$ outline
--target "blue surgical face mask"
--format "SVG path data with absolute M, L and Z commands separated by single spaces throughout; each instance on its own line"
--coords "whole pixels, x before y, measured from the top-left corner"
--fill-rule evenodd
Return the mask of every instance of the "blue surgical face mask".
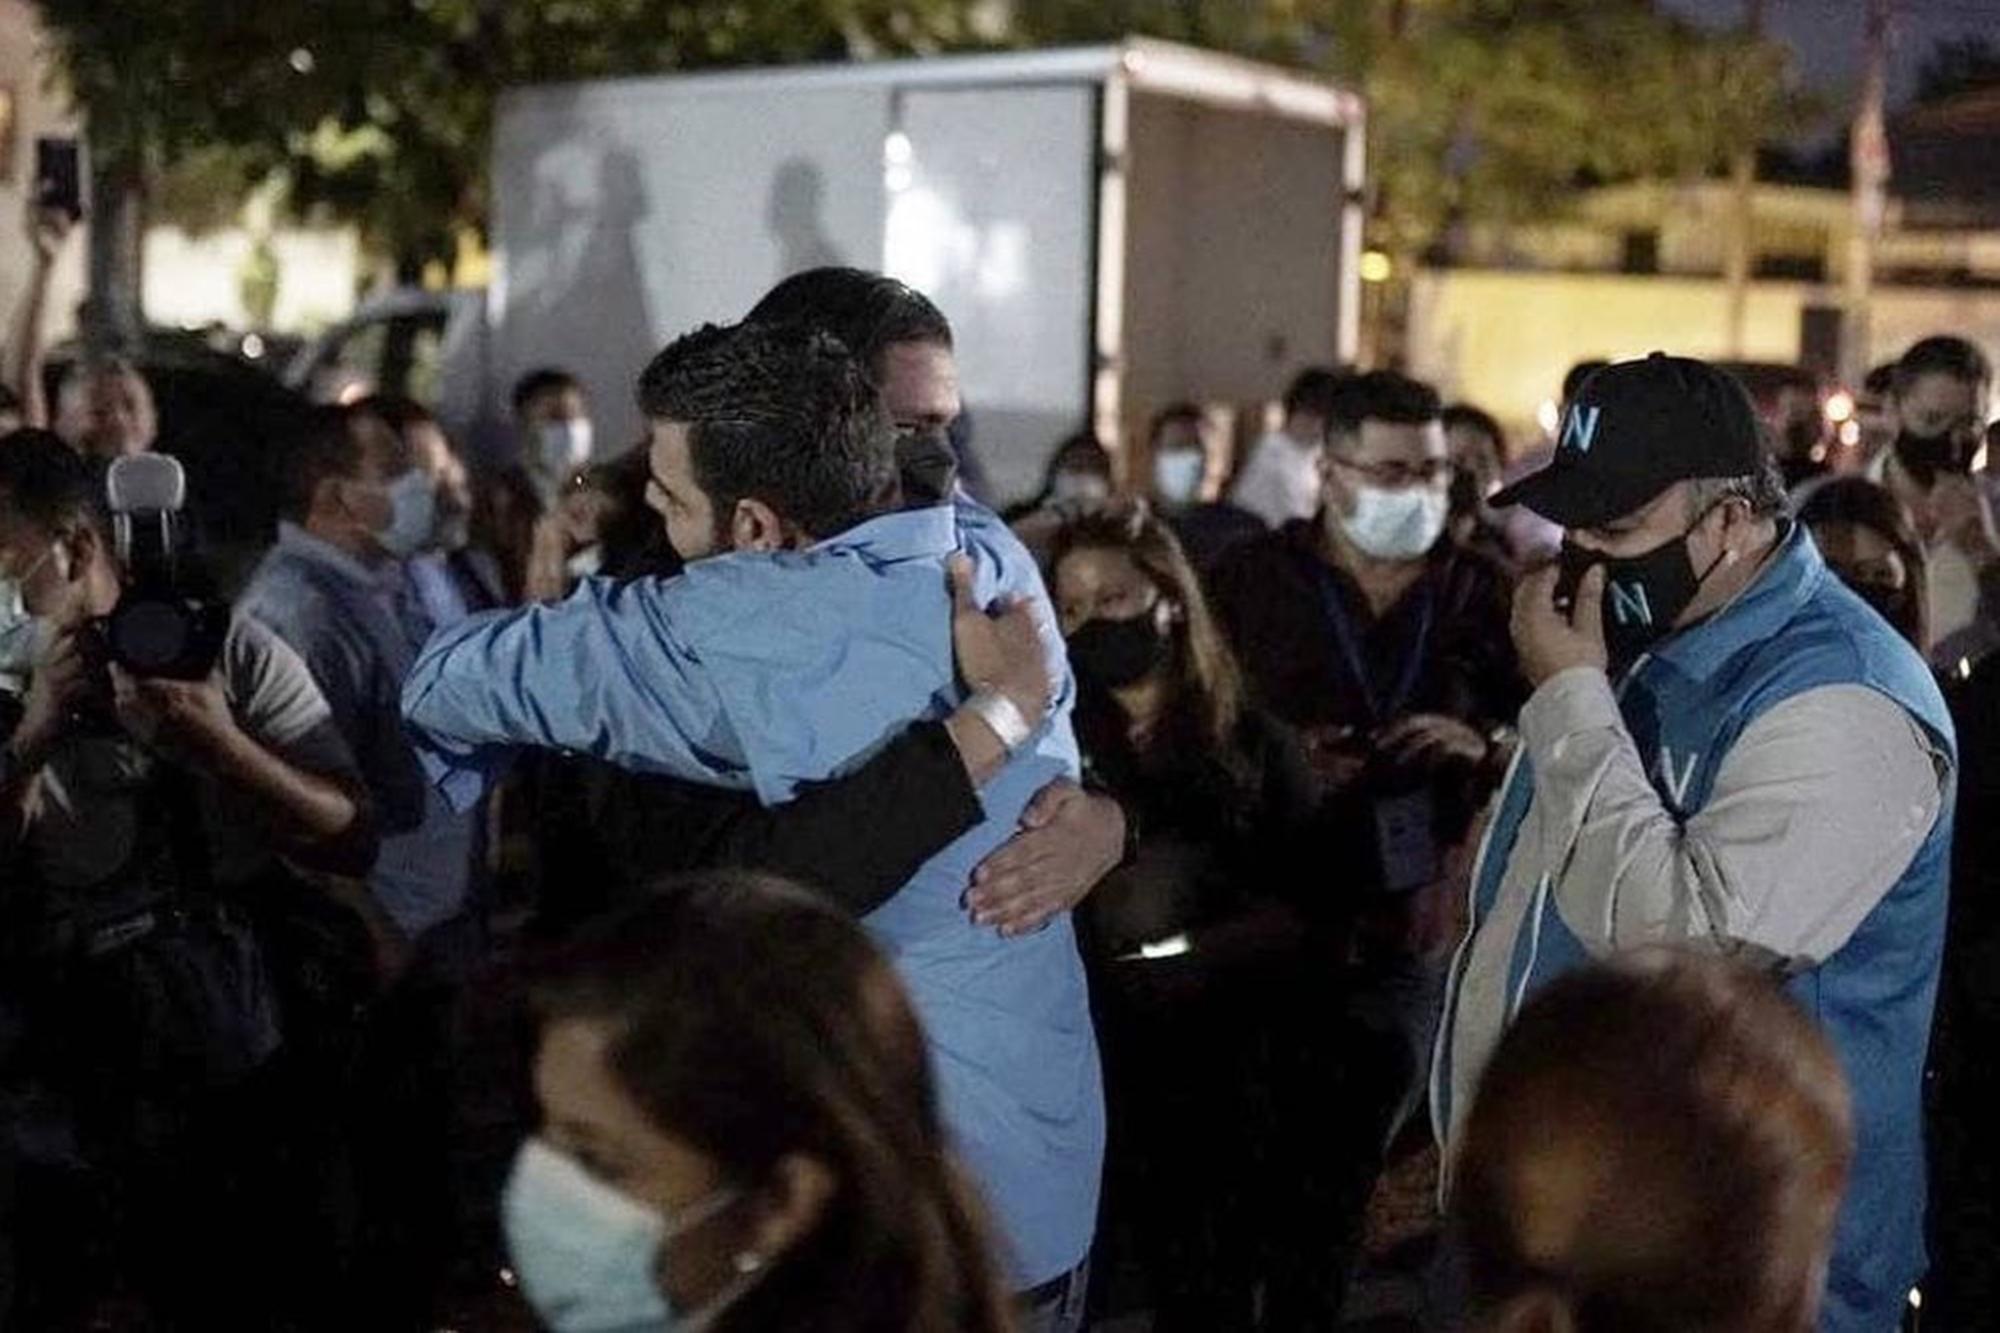
M 1111 490 L 1109 480 L 1101 474 L 1077 471 L 1063 471 L 1056 474 L 1052 480 L 1049 497 L 1052 501 L 1085 504 L 1102 502 L 1110 496 Z
M 0 676 L 19 680 L 31 675 L 46 649 L 49 637 L 46 620 L 30 614 L 26 607 L 23 589 L 25 584 L 55 554 L 52 548 L 15 578 L 0 578 Z
M 412 468 L 386 487 L 392 510 L 388 526 L 376 534 L 377 542 L 393 557 L 404 560 L 424 547 L 431 539 L 435 526 L 436 492 L 432 478 L 421 469 Z
M 593 423 L 587 418 L 571 418 L 545 422 L 536 428 L 539 469 L 563 482 L 590 462 L 594 445 Z
M 1156 453 L 1153 462 L 1154 490 L 1164 504 L 1178 506 L 1192 503 L 1197 497 L 1206 469 L 1206 459 L 1199 450 L 1171 449 Z
M 700 1312 L 679 1312 L 661 1289 L 657 1274 L 661 1250 L 672 1240 L 715 1217 L 739 1197 L 734 1189 L 721 1190 L 669 1218 L 598 1180 L 565 1154 L 539 1140 L 528 1140 L 518 1154 L 503 1204 L 508 1248 L 526 1296 L 544 1323 L 557 1333 L 681 1333 L 706 1327 L 756 1280 L 759 1265 L 739 1263 L 740 1276 Z

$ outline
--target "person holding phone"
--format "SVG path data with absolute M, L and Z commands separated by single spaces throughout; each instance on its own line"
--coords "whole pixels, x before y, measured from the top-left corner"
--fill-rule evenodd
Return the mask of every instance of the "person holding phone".
M 1328 815 L 1312 856 L 1327 869 L 1322 887 L 1342 903 L 1339 925 L 1316 942 L 1320 991 L 1296 1033 L 1283 1096 L 1294 1104 L 1319 1104 L 1322 1130 L 1292 1151 L 1298 1193 L 1288 1207 L 1292 1232 L 1322 1241 L 1317 1256 L 1302 1242 L 1292 1271 L 1272 1285 L 1271 1327 L 1316 1328 L 1333 1324 L 1362 1238 L 1367 1204 L 1394 1140 L 1419 1105 L 1442 992 L 1451 873 L 1477 810 L 1505 767 L 1510 723 L 1523 698 L 1507 630 L 1507 580 L 1493 563 L 1457 545 L 1448 530 L 1452 465 L 1439 396 L 1431 386 L 1390 371 L 1342 379 L 1329 391 L 1319 513 L 1236 546 L 1208 577 L 1208 587 L 1258 703 L 1301 733 Z
M 16 324 L 15 339 L 6 367 L 19 403 L 19 426 L 47 427 L 49 417 L 42 373 L 44 347 L 43 330 L 48 292 L 55 264 L 60 257 L 77 220 L 67 208 L 43 202 L 39 194 L 30 204 L 26 219 L 26 230 L 32 250 L 32 262 Z
M 1852 1081 L 1858 1153 L 1836 1236 L 1821 1330 L 1893 1329 L 1925 1267 L 1923 1079 L 1946 920 L 1956 748 L 1952 721 L 1926 663 L 1908 641 L 1829 571 L 1810 533 L 1787 517 L 1785 495 L 1747 395 L 1718 367 L 1658 353 L 1598 371 L 1570 403 L 1553 463 L 1496 496 L 1496 504 L 1524 504 L 1567 529 L 1559 563 L 1522 581 L 1511 630 L 1534 694 L 1520 714 L 1521 756 L 1496 801 L 1470 888 L 1470 927 L 1454 963 L 1433 1073 L 1433 1116 L 1451 1154 L 1461 1149 L 1474 1088 L 1520 1008 L 1547 983 L 1590 962 L 1653 945 L 1688 945 L 1766 966 L 1819 1020 Z

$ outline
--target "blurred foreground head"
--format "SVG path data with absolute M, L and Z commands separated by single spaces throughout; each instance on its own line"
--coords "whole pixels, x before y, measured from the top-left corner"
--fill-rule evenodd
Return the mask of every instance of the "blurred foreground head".
M 1830 1044 L 1767 975 L 1722 960 L 1661 954 L 1573 974 L 1551 984 L 1525 1007 L 1484 1076 L 1455 1173 L 1454 1217 L 1468 1251 L 1475 1329 L 1574 1331 L 1578 1333 L 1802 1333 L 1814 1324 L 1852 1149 L 1850 1102 Z

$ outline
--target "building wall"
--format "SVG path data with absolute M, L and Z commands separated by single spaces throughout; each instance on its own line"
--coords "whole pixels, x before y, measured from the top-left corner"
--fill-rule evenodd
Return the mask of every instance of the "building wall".
M 1566 369 L 1583 358 L 1623 359 L 1661 350 L 1708 358 L 1725 357 L 1726 287 L 1719 279 L 1609 274 L 1567 274 L 1465 269 L 1423 271 L 1413 280 L 1409 344 L 1412 373 L 1435 381 L 1445 397 L 1472 400 L 1501 418 L 1519 440 L 1529 438 L 1543 404 L 1556 396 Z M 1877 289 L 1870 342 L 1875 360 L 1888 360 L 1919 337 L 1939 332 L 1971 337 L 2000 359 L 2000 289 L 1898 287 Z M 1800 355 L 1802 312 L 1829 294 L 1814 284 L 1757 282 L 1748 294 L 1743 359 L 1796 362 Z
M 11 349 L 16 336 L 21 299 L 34 257 L 26 227 L 29 194 L 33 184 L 36 136 L 76 134 L 76 123 L 63 96 L 47 89 L 42 33 L 32 8 L 22 0 L 0 0 L 0 87 L 11 93 L 12 115 L 0 153 L 7 167 L 0 175 L 0 340 Z M 83 237 L 73 237 L 53 278 L 46 313 L 46 328 L 52 338 L 66 336 L 73 327 L 75 310 L 84 290 Z
M 1647 182 L 1601 188 L 1582 195 L 1566 216 L 1536 224 L 1505 229 L 1489 226 L 1469 229 L 1457 258 L 1469 265 L 1563 271 L 1620 272 L 1625 259 L 1624 242 L 1628 234 L 1652 236 L 1659 273 L 1715 277 L 1723 271 L 1735 218 L 1735 197 L 1727 182 L 1704 181 L 1691 184 Z M 1760 263 L 1786 265 L 1782 271 L 1795 278 L 1814 277 L 1808 266 L 1819 265 L 1818 280 L 1837 284 L 1844 275 L 1853 220 L 1849 195 L 1839 190 L 1762 183 L 1753 195 L 1752 240 L 1754 257 Z M 1887 228 L 1876 249 L 1877 275 L 1901 272 L 1913 281 L 1941 281 L 1958 274 L 2000 281 L 2000 230 L 1905 227 L 1906 202 L 1891 200 Z

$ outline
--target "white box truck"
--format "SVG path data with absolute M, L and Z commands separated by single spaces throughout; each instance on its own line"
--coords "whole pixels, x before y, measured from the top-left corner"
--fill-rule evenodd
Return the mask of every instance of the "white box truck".
M 513 378 L 543 364 L 575 369 L 589 386 L 603 454 L 640 438 L 632 387 L 642 366 L 667 341 L 701 322 L 739 319 L 777 280 L 806 267 L 840 263 L 891 273 L 930 295 L 953 322 L 976 448 L 1000 498 L 1032 493 L 1048 453 L 1061 437 L 1092 424 L 1109 444 L 1132 436 L 1151 412 L 1178 398 L 1245 405 L 1269 401 L 1300 366 L 1355 355 L 1365 136 L 1360 98 L 1305 75 L 1151 40 L 1082 49 L 664 76 L 516 89 L 501 97 L 493 140 L 493 273 L 479 330 L 466 330 L 468 306 L 436 296 L 431 339 L 443 359 L 431 391 L 455 418 L 478 403 L 481 421 L 449 421 L 470 438 L 493 440 Z M 301 362 L 301 377 L 354 361 L 337 344 L 368 335 L 367 308 Z M 407 295 L 381 307 L 412 319 Z

